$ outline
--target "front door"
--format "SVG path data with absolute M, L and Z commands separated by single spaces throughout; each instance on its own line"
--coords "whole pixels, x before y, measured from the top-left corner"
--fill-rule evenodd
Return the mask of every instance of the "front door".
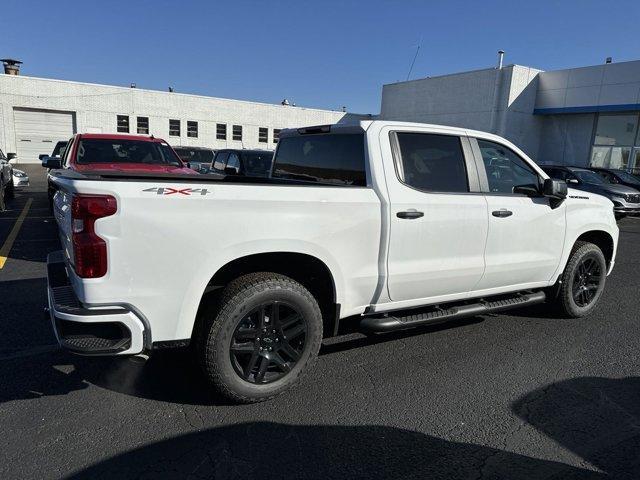
M 485 255 L 486 266 L 484 275 L 476 287 L 476 291 L 495 289 L 511 290 L 548 282 L 558 267 L 562 255 L 566 227 L 565 204 L 552 205 L 549 199 L 541 196 L 529 196 L 513 192 L 514 186 L 527 186 L 540 189 L 541 177 L 529 162 L 505 145 L 481 139 L 471 139 L 475 152 L 481 154 L 482 162 L 478 162 L 480 168 L 484 165 L 484 172 L 480 170 L 480 178 L 486 192 L 489 216 L 489 227 Z
M 425 303 L 458 297 L 473 288 L 481 278 L 484 270 L 484 251 L 488 225 L 486 199 L 480 191 L 476 167 L 467 138 L 458 136 L 443 129 L 441 134 L 427 130 L 423 133 L 414 128 L 409 131 L 383 132 L 382 142 L 390 138 L 394 158 L 383 158 L 390 201 L 390 231 L 388 261 L 388 293 L 393 302 L 423 300 L 415 303 Z

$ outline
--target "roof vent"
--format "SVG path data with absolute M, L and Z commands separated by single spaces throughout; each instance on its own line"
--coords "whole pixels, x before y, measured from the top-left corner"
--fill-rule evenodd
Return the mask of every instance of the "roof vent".
M 23 62 L 13 59 L 8 58 L 4 59 L 0 59 L 3 63 L 4 67 L 4 73 L 8 75 L 19 75 L 20 66 Z
M 499 50 L 498 53 L 498 64 L 497 68 L 500 69 L 504 68 L 503 67 L 504 52 L 503 50 Z
M 287 100 L 286 98 L 281 101 L 281 105 L 285 106 L 289 106 L 290 104 L 288 100 L 288 98 Z
M 605 64 L 611 64 L 612 62 L 612 57 L 607 57 L 605 60 Z

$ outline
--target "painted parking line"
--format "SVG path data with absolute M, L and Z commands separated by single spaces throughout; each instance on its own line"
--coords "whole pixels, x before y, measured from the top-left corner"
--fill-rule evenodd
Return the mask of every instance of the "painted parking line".
M 29 198 L 26 203 L 4 243 L 0 249 L 0 270 L 4 267 L 11 249 L 16 238 L 27 215 L 31 205 L 33 201 L 32 198 Z

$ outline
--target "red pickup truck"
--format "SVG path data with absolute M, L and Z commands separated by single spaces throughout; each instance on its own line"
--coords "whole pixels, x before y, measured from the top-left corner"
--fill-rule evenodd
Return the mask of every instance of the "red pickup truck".
M 165 140 L 153 136 L 121 134 L 76 134 L 69 141 L 60 158 L 50 157 L 43 159 L 43 166 L 50 169 L 65 168 L 83 172 L 88 170 L 139 172 L 177 173 L 195 174 L 195 172 L 186 166 L 171 147 Z
M 69 141 L 59 157 L 45 157 L 42 161 L 43 167 L 50 169 L 71 169 L 79 172 L 96 171 L 103 172 L 107 171 L 128 172 L 198 174 L 193 170 L 187 167 L 165 140 L 146 135 L 114 134 L 85 134 L 75 134 Z M 49 180 L 49 200 L 51 206 L 55 188 L 53 183 Z

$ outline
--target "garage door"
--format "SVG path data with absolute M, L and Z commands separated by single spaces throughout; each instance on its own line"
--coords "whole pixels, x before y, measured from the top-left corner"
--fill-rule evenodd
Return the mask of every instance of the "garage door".
M 23 163 L 39 163 L 39 154 L 51 154 L 56 142 L 69 139 L 75 132 L 75 113 L 49 110 L 20 109 L 14 107 L 14 124 L 15 128 L 18 162 Z

